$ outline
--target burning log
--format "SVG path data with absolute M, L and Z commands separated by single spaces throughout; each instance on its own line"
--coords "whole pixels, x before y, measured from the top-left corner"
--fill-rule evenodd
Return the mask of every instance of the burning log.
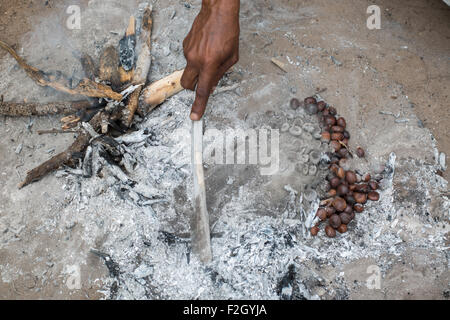
M 15 59 L 28 75 L 31 78 L 40 86 L 47 86 L 59 91 L 74 95 L 82 95 L 90 97 L 107 98 L 119 101 L 122 99 L 122 95 L 115 92 L 108 86 L 97 83 L 87 78 L 81 80 L 79 84 L 75 88 L 71 88 L 68 84 L 69 80 L 59 76 L 55 78 L 54 76 L 29 65 L 8 45 L 2 41 L 0 41 L 0 47 L 7 51 Z
M 183 90 L 180 81 L 184 71 L 184 69 L 175 72 L 168 76 L 147 86 L 143 91 L 143 101 L 147 106 L 147 112 L 149 112 L 159 105 L 163 103 L 168 98 Z
M 152 16 L 152 8 L 149 6 L 147 6 L 144 11 L 142 22 L 141 33 L 139 38 L 140 52 L 136 64 L 136 69 L 133 76 L 133 84 L 145 84 L 146 82 L 151 65 L 151 43 L 152 23 L 153 25 Z M 129 127 L 131 126 L 134 116 L 139 104 L 139 97 L 143 87 L 140 87 L 130 96 L 128 104 L 128 109 L 129 113 L 126 120 L 126 126 Z
M 95 81 L 95 79 L 98 75 L 98 71 L 94 61 L 90 55 L 86 54 L 82 54 L 80 61 L 81 64 L 84 72 L 85 73 L 85 77 L 93 81 Z

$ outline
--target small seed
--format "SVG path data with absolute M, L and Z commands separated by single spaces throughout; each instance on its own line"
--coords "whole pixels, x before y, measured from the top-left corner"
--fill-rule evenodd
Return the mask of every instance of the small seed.
M 300 101 L 296 98 L 292 98 L 294 99 L 291 99 L 290 103 L 290 107 L 294 110 L 298 109 L 299 105 L 300 107 Z
M 333 165 L 330 165 L 330 171 L 336 175 L 337 175 L 337 174 L 339 167 L 339 166 L 335 164 L 331 164 Z M 332 176 L 331 178 L 328 180 L 331 180 Z
M 341 127 L 345 129 L 346 127 L 346 122 L 344 118 L 342 117 L 341 117 L 337 119 L 337 124 Z
M 337 230 L 338 230 L 338 232 L 342 234 L 347 232 L 348 230 L 348 228 L 346 224 L 341 224 Z
M 364 149 L 363 149 L 360 147 L 358 147 L 356 152 L 358 157 L 361 158 L 363 158 L 365 156 L 365 152 Z
M 362 178 L 364 182 L 369 182 L 371 179 L 371 175 L 367 173 L 362 177 Z
M 336 188 L 338 187 L 340 183 L 340 179 L 338 177 L 334 177 L 330 180 L 330 184 L 332 188 Z
M 342 198 L 338 197 L 334 199 L 332 205 L 336 210 L 337 211 L 341 212 L 344 211 L 347 206 L 347 204 L 345 200 Z
M 354 207 L 353 207 L 356 212 L 361 213 L 364 211 L 364 207 L 360 204 L 355 204 Z
M 330 226 L 336 229 L 342 224 L 340 216 L 336 214 L 334 214 L 329 218 L 329 222 Z
M 317 236 L 318 233 L 320 229 L 318 228 L 320 227 L 314 226 L 310 229 L 310 232 L 312 236 Z
M 354 197 L 356 202 L 362 204 L 366 203 L 367 201 L 367 195 L 363 193 L 355 192 L 354 191 L 353 197 Z
M 354 191 L 356 191 L 362 193 L 367 193 L 371 191 L 370 188 L 367 184 L 360 184 L 356 185 L 356 187 Z
M 351 171 L 347 171 L 345 175 L 345 177 L 346 181 L 350 184 L 355 184 L 357 179 L 355 172 Z
M 320 220 L 323 221 L 327 218 L 327 213 L 325 209 L 323 208 L 319 208 L 317 211 L 316 216 L 319 217 Z
M 331 226 L 327 225 L 325 228 L 325 232 L 328 237 L 333 238 L 336 236 L 336 231 Z
M 369 200 L 374 201 L 378 201 L 380 197 L 379 193 L 375 191 L 370 191 L 372 192 L 369 192 L 367 196 Z

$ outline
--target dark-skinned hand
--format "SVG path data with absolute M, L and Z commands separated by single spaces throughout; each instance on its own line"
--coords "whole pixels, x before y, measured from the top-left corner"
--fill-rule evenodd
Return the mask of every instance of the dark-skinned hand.
M 192 107 L 190 118 L 195 121 L 200 120 L 205 112 L 209 97 L 226 71 L 238 61 L 239 57 L 239 36 L 240 32 L 239 19 L 240 0 L 203 0 L 202 7 L 192 26 L 191 30 L 183 42 L 184 53 L 187 61 L 187 65 L 184 72 L 181 80 L 181 84 L 185 89 L 196 90 L 196 97 Z

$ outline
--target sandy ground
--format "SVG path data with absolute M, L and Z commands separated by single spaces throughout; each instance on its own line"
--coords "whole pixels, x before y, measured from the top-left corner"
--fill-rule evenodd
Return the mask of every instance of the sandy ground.
M 368 30 L 366 25 L 368 1 L 243 1 L 241 15 L 242 26 L 240 61 L 224 81 L 224 85 L 240 83 L 238 90 L 212 98 L 206 117 L 207 127 L 260 127 L 264 124 L 276 129 L 293 117 L 288 105 L 291 97 L 303 98 L 326 88 L 321 95 L 347 119 L 354 146 L 360 145 L 368 151 L 367 162 L 352 163 L 359 169 L 374 172 L 395 153 L 395 174 L 385 179 L 381 203 L 372 205 L 351 227 L 349 233 L 332 240 L 323 237 L 302 239 L 300 220 L 280 218 L 283 205 L 290 200 L 284 187 L 287 183 L 302 192 L 307 181 L 293 171 L 260 180 L 252 167 L 211 167 L 206 170 L 209 201 L 214 231 L 222 235 L 213 237 L 214 263 L 206 267 L 186 258 L 187 243 L 181 235 L 189 231 L 190 185 L 179 171 L 167 178 L 162 173 L 159 188 L 170 195 L 170 205 L 158 204 L 152 208 L 156 215 L 148 216 L 113 192 L 114 183 L 106 179 L 85 180 L 63 174 L 54 174 L 20 191 L 16 187 L 27 171 L 66 147 L 74 139 L 72 134 L 38 136 L 36 130 L 58 127 L 59 117 L 0 119 L 0 298 L 26 299 L 31 298 L 75 299 L 124 298 L 136 299 L 169 298 L 279 298 L 282 281 L 293 273 L 292 297 L 331 299 L 448 299 L 450 294 L 448 262 L 450 205 L 447 181 L 450 175 L 437 161 L 440 151 L 450 155 L 449 124 L 450 8 L 440 1 L 377 1 L 382 11 L 381 30 Z M 59 69 L 68 74 L 78 74 L 81 68 L 73 52 L 82 51 L 98 57 L 106 45 L 117 43 L 139 1 L 17 1 L 13 3 L 2 0 L 0 4 L 0 38 L 9 43 L 31 63 L 45 70 Z M 154 58 L 150 79 L 154 80 L 184 66 L 181 43 L 199 9 L 200 0 L 192 1 L 155 1 Z M 35 85 L 8 55 L 0 52 L 0 92 L 6 101 L 60 101 L 74 98 Z M 184 91 L 160 107 L 148 118 L 174 118 L 173 128 L 188 128 L 188 106 L 194 96 Z M 82 10 L 82 30 L 70 30 L 65 26 L 67 5 L 79 4 Z M 158 164 L 160 152 L 144 147 L 135 154 Z M 374 267 L 378 268 L 382 285 L 373 289 L 366 285 Z M 168 129 L 160 129 L 149 119 L 142 124 L 167 135 L 167 146 L 176 139 Z M 283 72 L 269 61 L 273 56 L 286 63 L 287 72 Z M 146 181 L 144 168 L 132 177 L 139 183 Z M 302 142 L 287 138 L 283 149 Z M 108 255 L 102 258 L 91 253 L 93 247 Z M 272 245 L 271 255 L 263 243 Z

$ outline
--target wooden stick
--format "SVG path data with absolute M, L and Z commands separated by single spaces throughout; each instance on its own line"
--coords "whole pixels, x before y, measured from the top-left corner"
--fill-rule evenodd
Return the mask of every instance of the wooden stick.
M 152 16 L 152 10 L 151 6 L 147 6 L 144 12 L 142 22 L 141 33 L 139 38 L 140 46 L 141 46 L 139 55 L 136 64 L 136 69 L 133 76 L 133 84 L 141 84 L 146 82 L 151 65 L 151 45 L 152 23 L 153 25 Z M 139 87 L 129 98 L 128 107 L 127 105 L 129 111 L 126 122 L 125 124 L 130 127 L 139 104 L 139 97 L 143 87 Z
M 194 188 L 194 214 L 192 224 L 192 242 L 193 252 L 197 254 L 202 262 L 207 263 L 212 260 L 212 256 L 210 238 L 209 216 L 207 211 L 206 198 L 206 192 L 203 165 L 203 146 L 203 120 L 198 121 L 192 121 L 192 164 Z
M 131 16 L 129 22 L 129 23 L 124 36 L 121 40 L 119 44 L 120 48 L 122 44 L 125 45 L 129 46 L 132 44 L 127 40 L 131 37 L 135 37 L 136 33 L 136 20 L 134 16 Z M 132 67 L 128 72 L 121 64 L 118 69 L 120 76 L 120 80 L 122 84 L 128 83 L 128 82 L 132 81 L 134 73 L 134 69 Z M 128 49 L 135 50 L 134 46 L 133 48 Z M 119 59 L 120 63 L 122 62 Z
M 85 131 L 80 134 L 68 149 L 61 153 L 53 157 L 47 161 L 35 168 L 27 172 L 25 180 L 20 183 L 17 187 L 20 189 L 34 182 L 39 180 L 43 177 L 52 172 L 58 169 L 62 166 L 68 164 L 72 161 L 74 154 L 79 153 L 83 153 L 90 143 L 91 135 Z M 96 131 L 101 127 L 101 119 L 103 112 L 99 112 L 93 117 L 89 123 Z
M 54 81 L 50 80 L 49 75 L 38 69 L 29 65 L 20 57 L 16 53 L 11 47 L 2 41 L 0 41 L 0 47 L 10 53 L 13 57 L 31 78 L 40 86 L 47 86 L 59 91 L 74 95 L 82 95 L 90 97 L 107 98 L 119 101 L 122 100 L 122 95 L 115 92 L 108 86 L 100 84 L 86 78 L 81 80 L 77 87 L 71 89 L 67 84 L 67 79 L 61 79 Z
M 184 71 L 184 69 L 175 72 L 168 76 L 147 86 L 143 91 L 143 100 L 147 107 L 147 113 L 154 109 L 156 107 L 161 104 L 170 97 L 183 90 L 180 81 Z
M 99 77 L 102 81 L 107 81 L 111 83 L 112 87 L 116 90 L 121 86 L 121 76 L 119 72 L 118 66 L 119 62 L 119 56 L 116 48 L 112 46 L 108 46 L 103 52 L 100 58 Z
M 4 115 L 12 117 L 29 116 L 36 116 L 53 115 L 60 114 L 67 115 L 76 112 L 82 108 L 86 108 L 90 106 L 90 101 L 68 102 L 58 102 L 46 104 L 32 103 L 24 103 L 4 102 L 0 101 L 0 115 Z

